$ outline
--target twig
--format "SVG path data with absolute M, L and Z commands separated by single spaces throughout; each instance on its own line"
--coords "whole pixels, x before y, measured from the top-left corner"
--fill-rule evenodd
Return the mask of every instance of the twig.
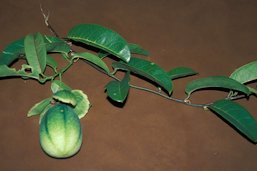
M 152 90 L 147 88 L 138 86 L 131 84 L 129 84 L 130 87 L 136 89 L 144 91 L 155 94 L 162 97 L 167 99 L 170 100 L 180 103 L 195 107 L 200 107 L 204 109 L 207 109 L 209 105 L 213 104 L 212 103 L 204 104 L 194 104 L 189 101 L 190 100 L 184 99 L 178 99 L 164 94 L 159 91 Z M 60 38 L 56 31 L 54 29 L 49 22 L 49 11 L 47 16 L 43 10 L 41 4 L 40 7 L 46 25 L 49 29 L 55 36 Z M 97 70 L 106 75 L 110 77 L 115 80 L 120 81 L 120 79 L 115 76 L 114 73 L 108 73 L 103 70 L 100 68 L 87 61 L 84 61 L 88 64 Z M 69 66 L 63 71 L 65 72 L 67 68 L 71 67 Z M 72 52 L 76 52 L 74 51 L 72 50 Z M 233 100 L 232 98 L 231 100 Z
M 58 33 L 55 31 L 49 22 L 50 13 L 48 10 L 47 16 L 45 13 L 43 9 L 41 3 L 40 6 L 41 14 L 43 15 L 45 24 L 54 35 L 55 37 L 59 37 Z

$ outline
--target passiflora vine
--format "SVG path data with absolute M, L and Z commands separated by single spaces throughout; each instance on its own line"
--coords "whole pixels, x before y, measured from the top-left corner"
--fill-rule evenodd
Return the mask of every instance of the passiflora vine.
M 46 23 L 55 36 L 45 35 L 38 32 L 30 34 L 12 42 L 4 48 L 0 55 L 0 78 L 6 78 L 15 77 L 25 79 L 32 79 L 36 80 L 43 85 L 46 81 L 51 81 L 51 87 L 52 95 L 35 104 L 28 112 L 27 117 L 38 115 L 40 116 L 39 122 L 40 126 L 40 140 L 42 148 L 48 155 L 58 158 L 64 158 L 72 156 L 77 153 L 82 143 L 82 133 L 79 119 L 83 118 L 89 110 L 91 105 L 86 94 L 81 90 L 74 90 L 64 83 L 61 78 L 68 69 L 73 66 L 74 62 L 78 60 L 82 60 L 91 65 L 104 74 L 113 79 L 105 85 L 107 96 L 112 100 L 119 103 L 125 103 L 129 93 L 130 88 L 133 88 L 158 95 L 169 100 L 181 103 L 194 107 L 200 107 L 204 110 L 210 111 L 218 115 L 247 137 L 253 143 L 257 143 L 257 122 L 251 113 L 245 108 L 235 101 L 244 98 L 256 97 L 257 91 L 255 87 L 250 87 L 250 83 L 257 80 L 257 61 L 253 61 L 238 68 L 227 76 L 218 75 L 202 78 L 198 78 L 188 83 L 185 88 L 186 98 L 177 99 L 171 95 L 174 89 L 173 82 L 175 79 L 179 79 L 197 74 L 193 69 L 186 67 L 179 67 L 173 68 L 167 71 L 157 64 L 136 55 L 148 56 L 149 52 L 138 45 L 133 43 L 129 43 L 120 35 L 116 32 L 106 27 L 94 24 L 79 24 L 71 28 L 65 37 L 60 38 L 46 20 Z M 222 99 L 217 100 L 207 104 L 195 104 L 190 102 L 190 98 L 193 92 L 204 90 L 203 89 L 228 91 L 228 95 Z M 156 90 L 143 87 L 131 83 L 130 78 L 132 74 L 146 81 L 153 83 L 157 87 Z M 96 52 L 87 51 L 77 52 L 73 50 L 73 46 L 80 46 L 81 44 L 83 48 L 92 47 Z M 53 54 L 57 54 L 63 58 L 66 62 L 66 66 L 61 66 L 53 56 Z M 112 63 L 109 67 L 103 59 L 103 58 L 111 57 Z M 13 64 L 20 60 L 24 63 L 19 67 L 13 67 Z M 124 72 L 124 77 L 120 78 L 115 75 L 119 72 Z M 51 68 L 52 73 L 46 72 L 46 68 Z

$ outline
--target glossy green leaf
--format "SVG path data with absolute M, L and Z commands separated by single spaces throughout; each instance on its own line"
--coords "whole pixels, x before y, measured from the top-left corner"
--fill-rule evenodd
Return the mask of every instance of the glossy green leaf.
M 111 55 L 109 53 L 102 50 L 99 51 L 97 56 L 102 59 L 108 56 L 109 55 Z
M 110 72 L 108 67 L 102 59 L 101 59 L 97 56 L 91 53 L 85 52 L 81 53 L 73 53 L 72 57 L 75 58 L 79 58 L 84 59 L 94 64 L 102 69 L 107 73 L 109 73 Z
M 209 106 L 210 109 L 214 111 L 223 118 L 231 124 L 255 143 L 257 142 L 257 123 L 254 117 L 243 107 L 237 103 L 234 102 L 229 100 L 220 100 L 213 103 L 213 104 Z
M 137 54 L 147 56 L 151 55 L 150 54 L 147 50 L 144 49 L 140 46 L 136 44 L 130 43 L 128 43 L 128 46 L 131 54 Z M 100 51 L 98 54 L 98 57 L 102 58 L 101 59 L 109 55 L 109 53 L 104 51 Z
M 31 70 L 31 67 L 25 64 L 23 64 L 21 69 L 17 71 L 15 68 L 11 68 L 6 65 L 0 65 L 0 77 L 7 77 L 20 76 L 25 79 L 31 77 L 29 78 L 39 79 L 39 78 L 34 76 L 29 72 L 27 72 L 27 70 Z
M 90 107 L 91 106 L 87 96 L 83 91 L 79 90 L 72 90 L 73 95 L 74 94 L 76 98 L 77 104 L 74 109 L 75 113 L 77 114 L 80 119 L 84 117 L 87 114 Z
M 39 124 L 40 124 L 43 117 L 46 113 L 53 105 L 50 104 L 45 107 L 45 108 L 40 114 L 39 120 Z
M 24 44 L 24 37 L 23 37 L 9 44 L 0 54 L 0 65 L 9 65 L 13 62 L 20 57 L 25 55 Z M 64 53 L 68 54 L 70 51 L 70 46 L 63 40 L 59 38 L 51 36 L 48 36 L 44 35 L 46 50 L 49 52 L 57 52 Z
M 257 89 L 255 89 L 251 87 L 247 86 L 251 93 L 257 95 Z
M 56 72 L 57 72 L 57 68 L 58 64 L 54 58 L 52 56 L 48 55 L 47 54 L 46 61 L 46 65 L 50 67 Z
M 25 38 L 24 42 L 26 58 L 28 63 L 32 68 L 32 73 L 36 75 L 43 73 L 46 67 L 46 57 L 47 55 L 45 43 L 44 41 L 44 37 L 39 33 L 34 33 L 36 34 L 27 35 Z
M 250 93 L 249 89 L 244 85 L 228 77 L 222 76 L 212 76 L 208 77 L 195 80 L 186 85 L 185 92 L 189 95 L 193 92 L 197 90 L 208 88 L 215 88 L 215 89 L 219 88 L 223 88 L 227 89 L 241 92 L 247 95 L 251 94 Z
M 130 82 L 129 72 L 127 72 L 124 78 L 120 81 L 112 80 L 114 81 L 109 82 L 106 86 L 107 93 L 108 97 L 109 97 L 113 100 L 117 102 L 122 103 L 124 102 L 128 94 L 129 90 L 129 80 Z
M 54 97 L 52 98 L 63 103 L 67 103 L 73 105 L 71 106 L 76 106 L 77 103 L 75 95 L 69 90 L 59 90 L 61 91 L 57 91 L 52 97 Z
M 70 39 L 74 41 L 81 42 L 91 46 L 96 47 L 103 50 L 108 52 L 113 55 L 118 57 L 123 60 L 127 62 L 130 60 L 130 53 L 129 48 L 125 40 L 117 33 L 105 27 L 93 24 L 81 24 L 72 28 L 69 32 L 67 36 Z
M 57 93 L 59 91 L 63 90 L 67 90 L 71 91 L 72 89 L 67 85 L 61 81 L 59 80 L 54 80 L 51 85 L 51 89 L 53 93 Z
M 255 80 L 257 80 L 257 61 L 253 61 L 253 62 L 247 64 L 240 67 L 233 72 L 230 76 L 230 78 L 234 79 L 235 80 L 236 80 L 241 83 L 245 83 Z
M 41 114 L 45 109 L 48 105 L 50 105 L 52 98 L 48 98 L 46 99 L 45 99 L 34 105 L 29 111 L 27 115 L 28 117 Z
M 130 61 L 127 63 L 121 61 L 117 62 L 114 62 L 112 65 L 114 69 L 118 70 L 118 69 L 130 71 L 139 75 L 147 78 L 158 84 L 164 88 L 170 95 L 171 93 L 173 88 L 172 83 L 169 76 L 161 67 L 154 63 L 143 59 L 132 57 Z
M 197 74 L 198 73 L 193 70 L 193 69 L 186 67 L 177 67 L 173 69 L 171 69 L 171 70 L 167 72 L 170 77 L 172 80 L 175 79 L 183 77 L 185 77 Z
M 150 54 L 147 50 L 144 49 L 140 46 L 136 44 L 130 43 L 128 45 L 129 49 L 132 54 L 137 54 L 147 56 L 151 55 Z
M 44 35 L 44 37 L 46 44 L 46 48 L 48 52 L 56 52 L 68 54 L 70 51 L 71 50 L 69 45 L 63 40 L 57 37 L 49 36 Z
M 17 73 L 16 69 L 12 68 L 10 68 L 6 65 L 0 65 L 0 77 L 4 77 L 15 76 L 19 76 L 18 71 Z
M 24 53 L 24 38 L 21 38 L 13 42 L 8 45 L 7 46 L 0 54 L 0 65 L 9 65 L 17 59 L 18 59 L 20 55 L 24 55 L 25 51 Z

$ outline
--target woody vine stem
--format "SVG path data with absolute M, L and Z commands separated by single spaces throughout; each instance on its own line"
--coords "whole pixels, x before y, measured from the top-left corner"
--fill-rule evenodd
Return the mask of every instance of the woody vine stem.
M 207 110 L 209 105 L 213 104 L 212 103 L 204 104 L 200 104 L 190 103 L 192 102 L 188 99 L 189 97 L 182 99 L 175 98 L 162 93 L 161 88 L 157 91 L 143 87 L 131 84 L 130 82 L 129 85 L 130 87 L 135 89 L 144 91 L 155 94 L 164 98 L 170 100 L 180 103 L 188 105 L 194 107 L 199 107 L 205 109 L 203 110 Z M 40 5 L 40 9 L 43 17 L 44 19 L 45 24 L 52 34 L 56 37 L 61 38 L 57 32 L 54 28 L 50 23 L 49 20 L 50 14 L 49 10 L 47 14 L 44 11 L 42 7 L 42 5 Z M 103 70 L 99 68 L 87 61 L 84 61 L 88 64 L 93 67 L 97 70 L 115 80 L 120 81 L 122 81 L 113 74 L 115 74 L 117 70 L 115 70 L 111 73 L 108 73 Z M 240 95 L 236 96 L 229 96 L 225 99 L 234 100 L 246 97 L 244 96 L 246 95 Z M 59 75 L 62 75 L 68 68 L 72 66 L 73 62 L 72 60 L 67 67 L 60 72 Z M 66 43 L 72 46 L 72 42 L 68 42 Z M 75 52 L 71 47 L 71 53 Z M 57 75 L 53 77 L 55 78 Z

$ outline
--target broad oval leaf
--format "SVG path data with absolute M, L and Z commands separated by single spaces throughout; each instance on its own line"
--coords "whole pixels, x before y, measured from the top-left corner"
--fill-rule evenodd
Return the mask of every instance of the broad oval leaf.
M 223 118 L 234 126 L 241 132 L 254 142 L 256 143 L 257 141 L 257 123 L 254 117 L 243 107 L 237 103 L 234 102 L 229 100 L 219 100 L 210 105 L 209 108 L 214 111 Z
M 50 105 L 52 98 L 49 98 L 45 99 L 41 101 L 40 102 L 35 104 L 29 111 L 27 115 L 27 117 L 28 117 L 36 115 L 42 114 L 44 110 L 45 110 L 48 105 Z
M 107 93 L 108 97 L 109 97 L 113 100 L 117 102 L 122 103 L 124 102 L 128 94 L 129 90 L 129 80 L 130 82 L 129 72 L 127 72 L 124 78 L 120 81 L 114 80 L 109 82 L 106 86 Z
M 110 72 L 108 67 L 102 59 L 101 59 L 97 56 L 91 53 L 85 52 L 81 53 L 73 53 L 72 57 L 75 58 L 79 58 L 84 59 L 94 64 L 102 69 L 107 73 L 109 73 Z
M 147 50 L 144 49 L 140 46 L 136 44 L 130 43 L 129 42 L 128 46 L 131 53 L 136 54 L 147 56 L 151 55 L 150 54 Z
M 236 80 L 241 83 L 245 83 L 255 80 L 257 80 L 257 61 L 252 61 L 254 62 L 251 62 L 247 64 L 240 67 L 233 72 L 230 76 L 230 78 L 234 79 L 235 80 Z
M 32 73 L 36 75 L 43 73 L 46 67 L 46 58 L 47 54 L 46 50 L 44 37 L 39 33 L 34 33 L 36 34 L 31 34 L 26 36 L 24 42 L 25 51 L 26 57 L 28 63 L 32 68 Z
M 250 93 L 249 89 L 244 85 L 228 77 L 222 76 L 209 76 L 211 77 L 202 78 L 195 80 L 186 85 L 185 92 L 189 95 L 193 92 L 201 89 L 208 88 L 224 88 L 226 89 L 238 91 L 243 93 L 247 95 L 251 94 Z
M 9 65 L 17 59 L 18 59 L 20 55 L 24 55 L 25 51 L 24 53 L 24 38 L 21 38 L 9 44 L 0 54 L 0 65 Z
M 73 105 L 71 106 L 76 106 L 77 102 L 75 95 L 70 91 L 68 90 L 62 90 L 57 92 L 52 96 L 53 98 L 54 99 L 63 103 L 67 103 Z
M 77 103 L 77 104 L 74 109 L 75 113 L 78 115 L 79 119 L 83 118 L 88 112 L 89 109 L 91 105 L 90 104 L 89 99 L 88 101 L 88 96 L 80 90 L 72 90 L 72 92 L 74 95 L 76 99 Z
M 173 69 L 171 69 L 171 70 L 167 72 L 170 77 L 170 79 L 173 79 L 171 80 L 183 77 L 185 77 L 197 74 L 198 73 L 193 70 L 193 69 L 186 67 L 177 67 Z
M 61 81 L 59 80 L 54 80 L 51 85 L 51 89 L 53 93 L 57 93 L 59 91 L 63 90 L 67 90 L 71 91 L 72 89 L 67 85 Z
M 130 60 L 130 53 L 129 48 L 126 41 L 117 33 L 105 27 L 93 24 L 81 24 L 72 28 L 68 33 L 67 38 L 71 39 L 71 40 L 84 43 L 91 46 L 96 47 L 103 50 L 108 52 L 113 55 L 118 57 L 123 60 L 127 62 Z
M 127 63 L 121 61 L 117 62 L 115 62 L 112 64 L 113 68 L 117 70 L 118 69 L 130 71 L 139 75 L 147 78 L 151 80 L 156 83 L 162 87 L 170 94 L 172 93 L 173 88 L 172 81 L 171 81 L 169 76 L 161 67 L 154 63 L 143 59 L 132 57 L 130 61 Z

